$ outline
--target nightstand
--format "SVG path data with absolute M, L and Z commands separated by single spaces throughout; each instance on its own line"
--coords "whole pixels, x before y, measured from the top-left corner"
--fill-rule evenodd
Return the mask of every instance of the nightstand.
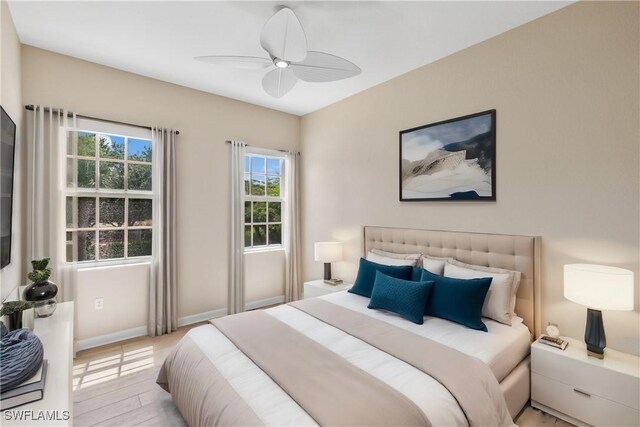
M 322 280 L 313 280 L 315 281 L 304 282 L 304 298 L 316 297 L 328 294 L 345 290 L 351 288 L 353 284 L 349 283 L 344 283 L 337 285 L 333 285 L 327 284 Z
M 562 337 L 570 343 L 564 351 L 549 346 L 536 341 L 531 346 L 531 405 L 543 411 L 577 425 L 610 426 L 640 426 L 640 357 L 609 349 L 605 349 L 605 358 L 601 360 L 587 356 L 585 343 L 577 340 Z

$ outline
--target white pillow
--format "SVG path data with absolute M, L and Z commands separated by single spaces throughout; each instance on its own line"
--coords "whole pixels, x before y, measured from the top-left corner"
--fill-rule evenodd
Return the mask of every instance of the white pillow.
M 416 266 L 417 262 L 417 259 L 402 259 L 387 257 L 369 251 L 367 254 L 366 259 L 375 263 L 392 266 Z
M 422 268 L 432 273 L 443 276 L 444 272 L 445 264 L 448 260 L 452 260 L 452 258 L 444 257 L 434 257 L 426 255 L 422 255 L 421 260 L 421 264 Z
M 453 278 L 466 279 L 491 277 L 492 281 L 484 302 L 482 310 L 482 316 L 490 318 L 504 324 L 511 325 L 511 293 L 513 280 L 513 275 L 509 273 L 495 273 L 477 270 L 458 266 L 447 261 L 444 268 L 444 276 Z
M 458 266 L 468 268 L 474 270 L 493 273 L 513 274 L 512 293 L 510 309 L 511 311 L 512 317 L 515 316 L 515 307 L 517 292 L 521 280 L 522 272 L 493 267 L 482 266 L 464 263 L 454 259 L 450 259 L 450 263 Z
M 421 257 L 421 253 L 410 254 L 398 253 L 389 252 L 378 249 L 371 249 L 370 253 L 371 252 L 375 254 L 390 258 L 400 259 L 417 260 Z

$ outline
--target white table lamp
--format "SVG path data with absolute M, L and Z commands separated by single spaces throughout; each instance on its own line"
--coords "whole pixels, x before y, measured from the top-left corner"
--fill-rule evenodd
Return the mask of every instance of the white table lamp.
M 566 299 L 587 306 L 587 319 L 585 333 L 585 342 L 587 346 L 588 355 L 601 359 L 604 357 L 604 349 L 606 345 L 606 340 L 601 310 L 613 310 L 630 311 L 634 309 L 634 283 L 633 272 L 625 269 L 600 265 L 582 264 L 566 264 L 564 268 L 564 295 Z
M 326 281 L 331 280 L 331 262 L 333 262 L 341 260 L 343 255 L 343 248 L 341 242 L 316 242 L 314 245 L 314 255 L 315 261 L 324 263 L 324 280 Z

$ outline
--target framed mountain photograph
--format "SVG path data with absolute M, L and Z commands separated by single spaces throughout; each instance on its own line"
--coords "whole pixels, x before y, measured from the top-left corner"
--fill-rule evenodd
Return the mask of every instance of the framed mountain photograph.
M 444 200 L 469 201 L 477 200 L 496 201 L 495 189 L 496 121 L 496 110 L 486 111 L 401 131 L 399 135 L 400 149 L 399 181 L 400 201 L 421 201 Z

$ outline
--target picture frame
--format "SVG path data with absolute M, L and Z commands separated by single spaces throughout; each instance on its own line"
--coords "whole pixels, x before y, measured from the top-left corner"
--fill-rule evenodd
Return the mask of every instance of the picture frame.
M 492 109 L 400 131 L 399 136 L 399 201 L 496 201 L 496 110 Z

